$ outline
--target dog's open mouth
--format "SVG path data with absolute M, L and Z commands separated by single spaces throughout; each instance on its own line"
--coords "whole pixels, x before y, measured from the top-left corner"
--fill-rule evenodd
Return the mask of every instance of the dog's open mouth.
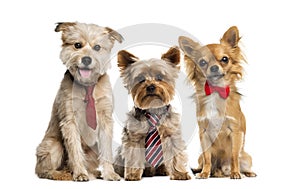
M 92 73 L 92 70 L 90 69 L 79 68 L 78 71 L 79 69 L 79 73 L 81 77 L 85 78 L 89 78 Z

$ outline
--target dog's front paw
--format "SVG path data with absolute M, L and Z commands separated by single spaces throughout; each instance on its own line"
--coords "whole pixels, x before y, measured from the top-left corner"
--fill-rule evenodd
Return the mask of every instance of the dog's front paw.
M 127 181 L 137 181 L 141 180 L 143 172 L 143 169 L 139 168 L 126 168 L 125 171 L 125 175 L 124 179 Z
M 209 177 L 210 173 L 208 172 L 200 172 L 202 173 L 197 173 L 196 175 L 196 179 L 207 179 Z
M 113 172 L 103 175 L 103 179 L 109 181 L 118 181 L 122 178 L 117 174 L 118 173 Z
M 89 181 L 89 177 L 85 174 L 81 173 L 82 174 L 75 174 L 77 175 L 73 174 L 73 180 L 76 181 L 82 182 Z
M 125 178 L 126 181 L 137 181 L 141 180 L 141 176 L 136 175 L 132 174 L 128 174 L 130 175 L 126 175 Z
M 171 175 L 170 178 L 172 180 L 190 180 L 191 178 L 189 174 L 187 173 L 176 173 L 178 174 Z
M 102 179 L 102 175 L 101 171 L 97 170 L 96 169 L 93 173 L 93 175 L 94 175 L 96 179 Z
M 124 179 L 127 181 L 137 181 L 141 180 L 141 174 L 133 173 L 130 173 L 126 174 Z
M 230 177 L 232 179 L 241 179 L 242 178 L 240 173 L 238 172 L 231 172 Z

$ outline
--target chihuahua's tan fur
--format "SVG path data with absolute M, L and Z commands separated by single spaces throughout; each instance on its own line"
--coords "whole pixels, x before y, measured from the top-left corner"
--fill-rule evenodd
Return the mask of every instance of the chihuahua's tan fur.
M 233 179 L 238 179 L 242 178 L 241 173 L 248 177 L 257 176 L 251 169 L 252 163 L 251 156 L 244 151 L 245 136 L 246 130 L 246 121 L 239 104 L 241 96 L 236 87 L 236 82 L 242 78 L 243 74 L 243 68 L 241 64 L 245 60 L 238 45 L 240 39 L 237 27 L 233 26 L 226 31 L 220 41 L 220 44 L 210 44 L 204 46 L 187 37 L 179 36 L 179 44 L 185 55 L 186 70 L 189 79 L 194 86 L 196 91 L 195 97 L 197 110 L 196 110 L 199 129 L 199 134 L 201 145 L 203 151 L 198 160 L 199 166 L 197 170 L 196 178 L 207 178 L 211 176 L 221 177 L 228 176 Z M 204 90 L 204 86 L 207 80 L 212 86 L 224 87 L 228 86 L 230 90 L 229 96 L 225 99 L 220 97 L 219 93 L 213 93 L 207 96 Z

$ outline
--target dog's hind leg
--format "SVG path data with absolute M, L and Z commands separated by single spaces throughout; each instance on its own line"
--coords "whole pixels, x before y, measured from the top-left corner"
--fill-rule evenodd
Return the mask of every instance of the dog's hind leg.
M 124 177 L 124 159 L 122 158 L 121 151 L 122 150 L 121 147 L 122 146 L 118 147 L 116 155 L 114 159 L 113 165 L 114 169 L 114 171 L 122 177 Z
M 180 135 L 173 135 L 173 136 L 166 138 L 164 138 L 163 144 L 164 154 L 163 154 L 165 162 L 165 165 L 168 170 L 169 175 L 171 180 L 187 180 L 191 179 L 186 168 L 187 160 L 187 156 L 185 152 L 184 153 L 185 147 L 184 141 L 181 139 Z
M 201 173 L 203 168 L 203 154 L 201 154 L 198 158 L 198 167 L 196 168 L 191 168 L 192 173 L 194 174 Z
M 70 172 L 66 169 L 62 170 L 57 170 L 63 167 L 63 158 L 64 152 L 62 144 L 58 139 L 47 137 L 49 138 L 44 138 L 42 142 L 37 148 L 36 157 L 37 155 L 37 162 L 36 166 L 35 171 L 38 177 L 56 180 L 72 180 L 72 176 Z
M 245 176 L 250 177 L 255 177 L 257 176 L 256 173 L 255 173 L 251 170 L 252 164 L 252 160 L 251 156 L 244 151 L 242 151 L 240 157 L 240 172 L 244 174 Z

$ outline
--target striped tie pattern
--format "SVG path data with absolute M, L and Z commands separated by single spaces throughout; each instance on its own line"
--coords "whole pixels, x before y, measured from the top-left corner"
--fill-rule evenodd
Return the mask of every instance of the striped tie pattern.
M 158 167 L 163 161 L 163 155 L 161 141 L 158 131 L 156 126 L 159 124 L 160 116 L 159 116 L 155 114 L 145 113 L 145 115 L 149 124 L 150 127 L 145 140 L 145 145 L 146 151 L 145 153 L 146 161 L 151 164 L 150 165 L 154 167 Z

